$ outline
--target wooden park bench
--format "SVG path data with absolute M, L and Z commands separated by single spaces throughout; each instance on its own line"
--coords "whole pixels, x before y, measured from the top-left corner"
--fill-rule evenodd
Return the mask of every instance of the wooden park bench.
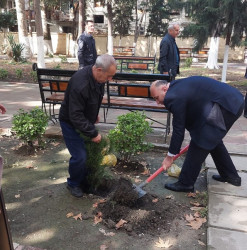
M 195 59 L 206 59 L 208 58 L 208 54 L 209 48 L 204 48 L 201 50 L 197 52 L 193 52 L 192 49 L 193 48 L 179 48 L 180 55 L 180 59 L 192 58 Z
M 135 47 L 129 46 L 113 46 L 113 56 L 134 56 L 135 52 Z
M 156 80 L 164 80 L 171 81 L 171 77 L 169 75 L 155 74 L 150 74 L 116 73 L 112 80 L 106 84 L 106 92 L 102 102 L 101 108 L 103 109 L 104 118 L 104 122 L 107 123 L 107 115 L 110 109 L 122 109 L 132 111 L 137 110 L 151 112 L 158 112 L 166 115 L 165 123 L 152 119 L 152 117 L 147 117 L 150 119 L 161 125 L 165 130 L 165 141 L 170 131 L 171 114 L 165 108 L 163 105 L 159 105 L 151 98 L 149 89 L 150 83 Z M 58 113 L 55 108 L 58 104 L 60 106 L 64 98 L 64 94 L 71 77 L 76 71 L 72 70 L 48 69 L 38 68 L 37 64 L 33 64 L 33 68 L 37 73 L 38 80 L 43 110 L 50 116 L 51 120 L 56 121 L 58 116 Z
M 141 71 L 146 73 L 154 73 L 155 65 L 156 61 L 156 57 L 149 57 L 131 56 L 114 56 L 114 57 L 118 64 L 120 73 L 125 71 L 125 72 L 133 70 L 137 71 Z

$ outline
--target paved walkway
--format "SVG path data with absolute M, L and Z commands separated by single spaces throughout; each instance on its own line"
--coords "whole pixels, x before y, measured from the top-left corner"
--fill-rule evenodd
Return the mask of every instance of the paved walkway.
M 208 188 L 209 200 L 208 205 L 209 209 L 208 214 L 208 234 L 207 241 L 208 249 L 227 250 L 245 250 L 247 241 L 247 169 L 246 165 L 247 161 L 247 118 L 241 117 L 234 125 L 224 140 L 226 146 L 232 156 L 232 158 L 242 178 L 242 187 L 235 187 L 229 184 L 216 182 L 210 177 L 217 172 L 210 156 L 206 161 L 206 166 L 209 168 L 208 173 Z M 23 83 L 15 84 L 3 82 L 0 82 L 0 98 L 1 102 L 7 109 L 7 113 L 0 116 L 0 134 L 10 133 L 12 115 L 16 113 L 19 108 L 23 108 L 26 109 L 41 105 L 38 86 L 37 84 L 27 84 Z M 47 134 L 58 135 L 62 135 L 58 125 L 50 126 Z M 184 145 L 188 144 L 189 140 L 188 134 L 186 134 Z M 108 126 L 106 125 L 100 125 L 102 129 L 107 130 Z M 160 146 L 167 147 L 167 144 L 161 143 Z M 157 140 L 155 132 L 153 137 Z M 113 110 L 112 110 L 109 112 L 118 112 Z

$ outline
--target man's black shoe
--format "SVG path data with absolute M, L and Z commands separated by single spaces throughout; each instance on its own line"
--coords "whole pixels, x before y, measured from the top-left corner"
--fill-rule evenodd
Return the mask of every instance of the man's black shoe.
M 194 186 L 190 185 L 192 186 L 188 186 L 183 184 L 179 181 L 175 183 L 173 183 L 165 184 L 165 188 L 173 191 L 180 192 L 194 192 Z
M 241 186 L 241 180 L 240 176 L 239 178 L 224 178 L 219 175 L 213 175 L 212 178 L 217 181 L 230 183 L 231 184 L 235 186 Z
M 82 189 L 79 187 L 72 187 L 67 184 L 67 189 L 70 191 L 71 195 L 72 195 L 78 198 L 82 197 L 83 195 Z

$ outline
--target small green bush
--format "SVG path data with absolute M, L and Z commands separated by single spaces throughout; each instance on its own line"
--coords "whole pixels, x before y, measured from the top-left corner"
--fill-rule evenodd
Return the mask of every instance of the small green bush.
M 20 79 L 22 78 L 23 74 L 23 70 L 21 69 L 16 69 L 16 72 L 15 70 L 17 78 Z
M 48 124 L 48 117 L 43 110 L 37 107 L 29 111 L 30 112 L 22 110 L 24 109 L 19 109 L 18 113 L 13 116 L 13 122 L 12 131 L 16 133 L 17 137 L 29 146 L 33 148 L 33 145 L 34 141 L 38 141 L 38 145 L 42 145 L 42 137 L 45 132 L 46 128 Z
M 145 138 L 148 133 L 152 132 L 150 125 L 146 119 L 145 114 L 137 111 L 122 115 L 118 117 L 118 121 L 116 126 L 114 129 L 110 130 L 108 135 L 111 144 L 116 151 L 119 155 L 120 159 L 125 161 L 129 161 L 131 157 L 135 155 L 139 152 L 142 152 L 147 150 L 151 147 L 151 143 L 144 143 Z
M 68 62 L 67 57 L 65 56 L 59 56 L 60 60 L 61 58 L 61 63 L 65 63 Z
M 190 68 L 192 64 L 192 58 L 190 57 L 191 58 L 186 58 L 185 62 L 185 66 L 186 68 Z
M 31 77 L 34 82 L 38 82 L 38 78 L 37 73 L 36 71 L 31 71 L 30 74 Z
M 58 65 L 54 66 L 54 69 L 61 69 L 61 65 L 60 64 L 56 64 Z
M 15 62 L 19 62 L 24 60 L 21 55 L 23 50 L 24 50 L 25 47 L 24 44 L 20 44 L 15 42 L 14 39 L 13 35 L 8 35 L 7 37 L 12 51 L 11 55 Z
M 0 79 L 4 79 L 7 78 L 8 74 L 8 71 L 4 69 L 0 69 Z

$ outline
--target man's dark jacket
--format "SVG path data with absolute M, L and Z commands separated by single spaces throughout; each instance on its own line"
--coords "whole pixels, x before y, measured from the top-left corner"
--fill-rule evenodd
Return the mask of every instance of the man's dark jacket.
M 78 43 L 78 58 L 80 67 L 84 67 L 90 65 L 94 65 L 97 58 L 97 53 L 95 45 L 95 41 L 93 37 L 89 34 L 85 32 L 84 31 L 80 37 L 79 36 Z
M 175 40 L 170 34 L 166 34 L 163 38 L 160 44 L 160 55 L 158 69 L 161 73 L 166 72 L 170 72 L 170 68 L 171 69 L 172 75 L 175 76 L 178 74 L 179 74 L 179 65 L 177 65 L 177 56 L 175 52 L 175 49 L 176 49 L 178 56 L 180 62 L 179 50 L 176 44 Z
M 226 112 L 229 112 L 229 116 L 236 116 L 243 105 L 244 101 L 243 95 L 235 88 L 221 82 L 206 77 L 196 76 L 185 78 L 171 82 L 165 97 L 164 102 L 165 107 L 173 114 L 173 131 L 169 151 L 170 153 L 175 154 L 179 153 L 184 138 L 185 128 L 189 131 L 191 138 L 197 146 L 207 150 L 212 150 L 216 145 L 220 143 L 222 139 L 226 134 L 229 129 L 229 123 L 226 117 L 222 117 L 222 109 L 226 110 Z M 218 106 L 220 110 L 216 110 Z M 215 110 L 219 112 L 211 112 Z
M 65 93 L 65 97 L 60 109 L 59 116 L 59 120 L 66 122 L 72 125 L 76 129 L 77 129 L 85 135 L 92 138 L 97 137 L 98 133 L 94 125 L 97 119 L 97 118 L 104 93 L 104 84 L 96 82 L 93 77 L 92 70 L 92 66 L 87 66 L 81 70 L 77 71 L 71 78 Z

